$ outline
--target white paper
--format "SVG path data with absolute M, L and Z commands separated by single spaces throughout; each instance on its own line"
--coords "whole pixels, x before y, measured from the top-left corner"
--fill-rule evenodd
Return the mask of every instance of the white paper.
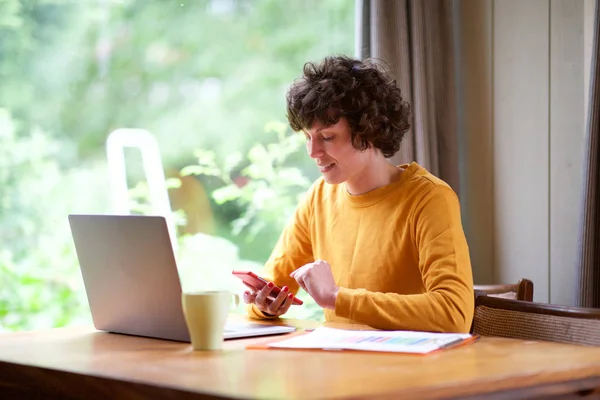
M 413 331 L 369 331 L 345 330 L 321 327 L 307 334 L 296 336 L 292 338 L 269 344 L 269 347 L 278 348 L 304 349 L 351 350 L 410 353 L 425 354 L 443 348 L 458 344 L 471 337 L 470 334 L 417 332 Z
M 228 321 L 225 327 L 224 336 L 225 339 L 243 338 L 246 337 L 263 336 L 286 333 L 294 332 L 296 328 L 288 326 L 271 325 L 251 323 L 242 323 L 230 322 Z

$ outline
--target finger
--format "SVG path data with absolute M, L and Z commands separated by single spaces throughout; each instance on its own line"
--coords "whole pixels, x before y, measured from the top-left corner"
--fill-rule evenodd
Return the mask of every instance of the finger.
M 295 277 L 295 279 L 299 286 L 306 291 L 307 291 L 304 281 L 305 276 L 304 274 L 300 274 Z
M 245 291 L 243 295 L 243 299 L 246 304 L 251 304 L 255 302 L 256 296 L 256 292 Z
M 310 267 L 311 264 L 307 264 L 293 271 L 290 275 L 290 277 L 293 277 L 294 279 L 300 274 L 304 274 L 306 270 Z
M 259 306 L 265 307 L 265 308 L 269 306 L 270 300 L 268 300 L 268 297 L 271 293 L 275 286 L 273 282 L 269 282 L 268 284 L 263 287 L 260 291 L 258 291 L 254 302 Z
M 274 299 L 268 307 L 269 313 L 272 314 L 276 315 L 280 315 L 280 311 L 279 310 L 282 305 L 285 301 L 289 292 L 289 288 L 285 285 L 281 290 L 277 297 Z
M 291 293 L 289 293 L 283 305 L 280 307 L 279 312 L 280 313 L 279 315 L 285 314 L 289 309 L 293 302 L 294 295 Z
M 307 286 L 303 278 L 299 283 L 299 285 L 304 291 L 308 292 Z

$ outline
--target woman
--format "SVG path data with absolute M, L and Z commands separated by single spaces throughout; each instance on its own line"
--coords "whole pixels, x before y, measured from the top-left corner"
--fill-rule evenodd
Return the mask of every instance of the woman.
M 307 291 L 324 310 L 326 321 L 361 323 L 380 329 L 414 330 L 448 332 L 468 332 L 471 324 L 474 304 L 472 273 L 467 245 L 461 223 L 459 201 L 453 189 L 417 164 L 393 166 L 386 160 L 398 151 L 403 136 L 409 128 L 409 108 L 394 80 L 374 63 L 340 56 L 325 58 L 320 64 L 306 63 L 302 77 L 294 82 L 287 94 L 287 116 L 292 129 L 305 133 L 307 153 L 315 162 L 323 176 L 315 182 L 297 209 L 293 219 L 283 232 L 266 266 L 266 277 L 274 282 L 258 291 L 245 291 L 244 298 L 252 318 L 274 318 L 286 313 L 299 286 Z M 273 301 L 267 298 L 275 284 L 283 289 Z

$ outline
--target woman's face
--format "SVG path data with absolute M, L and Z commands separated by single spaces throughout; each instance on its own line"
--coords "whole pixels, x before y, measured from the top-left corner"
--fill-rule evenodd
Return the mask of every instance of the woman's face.
M 335 125 L 326 126 L 319 122 L 315 122 L 309 131 L 305 131 L 307 141 L 306 146 L 309 155 L 316 163 L 326 182 L 332 184 L 338 184 L 359 179 L 362 172 L 369 162 L 370 151 L 361 151 L 354 148 L 351 142 L 351 135 L 350 128 L 345 118 L 341 118 Z

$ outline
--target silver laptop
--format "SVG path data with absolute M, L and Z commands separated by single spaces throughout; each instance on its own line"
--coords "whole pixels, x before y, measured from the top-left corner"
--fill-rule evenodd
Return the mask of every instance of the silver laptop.
M 95 329 L 111 332 L 189 342 L 190 340 L 181 305 L 181 284 L 165 218 L 158 216 L 116 215 L 71 215 L 69 221 Z M 228 322 L 225 331 L 225 339 L 277 334 L 295 331 L 292 327 L 242 323 L 235 324 Z

